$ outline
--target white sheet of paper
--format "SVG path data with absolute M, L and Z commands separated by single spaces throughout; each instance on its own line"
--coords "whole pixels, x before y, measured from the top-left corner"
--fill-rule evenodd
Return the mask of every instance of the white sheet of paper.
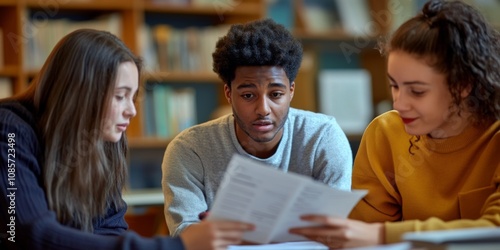
M 320 243 L 312 241 L 299 241 L 297 242 L 291 242 L 271 244 L 255 245 L 241 245 L 235 246 L 233 245 L 228 247 L 228 250 L 328 250 L 328 247 Z
M 244 234 L 244 240 L 257 243 L 266 244 L 272 242 L 304 241 L 308 239 L 301 236 L 287 233 L 290 228 L 312 225 L 311 223 L 300 220 L 300 216 L 306 214 L 321 214 L 346 218 L 355 204 L 368 192 L 364 190 L 347 191 L 334 189 L 309 177 L 293 173 L 285 173 L 240 155 L 234 155 L 230 162 L 226 173 L 217 193 L 207 220 L 233 220 L 251 223 L 255 225 L 255 230 Z
M 312 241 L 301 241 L 299 242 L 292 242 L 271 244 L 253 245 L 232 245 L 228 247 L 228 250 L 328 250 L 328 247 L 319 243 Z M 351 250 L 412 250 L 410 242 L 401 242 L 398 243 L 383 245 L 365 247 L 351 248 L 345 248 Z

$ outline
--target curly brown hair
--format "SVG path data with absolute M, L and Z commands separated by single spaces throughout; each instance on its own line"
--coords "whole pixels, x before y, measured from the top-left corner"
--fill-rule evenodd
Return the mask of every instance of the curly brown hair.
M 500 118 L 500 35 L 485 19 L 477 9 L 463 2 L 457 1 L 431 0 L 424 5 L 421 12 L 401 25 L 386 43 L 381 43 L 381 50 L 383 54 L 398 50 L 403 51 L 424 59 L 436 70 L 447 75 L 447 83 L 454 102 L 458 107 L 465 107 L 472 115 L 472 122 L 477 125 L 483 125 Z M 469 96 L 463 100 L 460 94 L 464 90 L 471 90 Z

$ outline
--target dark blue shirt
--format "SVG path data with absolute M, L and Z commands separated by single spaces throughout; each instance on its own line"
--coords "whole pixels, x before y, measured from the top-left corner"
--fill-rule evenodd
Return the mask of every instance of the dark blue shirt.
M 133 232 L 127 231 L 128 227 L 124 219 L 127 206 L 118 208 L 112 205 L 108 209 L 107 213 L 104 217 L 94 219 L 94 233 L 88 233 L 62 224 L 57 221 L 54 211 L 49 209 L 46 198 L 42 175 L 43 163 L 42 159 L 43 149 L 37 129 L 35 117 L 33 112 L 34 108 L 28 104 L 16 102 L 5 102 L 0 104 L 0 249 L 49 249 L 53 250 L 62 249 L 165 249 L 180 250 L 184 249 L 180 238 L 157 237 L 146 239 Z

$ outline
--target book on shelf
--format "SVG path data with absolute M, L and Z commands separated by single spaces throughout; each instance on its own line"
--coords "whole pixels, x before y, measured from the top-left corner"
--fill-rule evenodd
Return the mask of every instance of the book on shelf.
M 143 124 L 143 135 L 146 137 L 153 137 L 157 136 L 156 131 L 156 125 L 155 110 L 154 108 L 155 106 L 153 94 L 154 89 L 150 88 L 147 84 L 146 87 L 144 94 L 144 98 L 140 99 L 142 100 Z
M 474 228 L 456 229 L 436 231 L 412 232 L 403 235 L 403 240 L 410 242 L 413 248 L 411 249 L 420 250 L 420 249 L 433 250 L 496 250 L 500 249 L 500 227 L 491 227 L 487 228 Z
M 369 11 L 368 0 L 352 0 L 348 1 L 342 0 L 334 0 L 337 6 L 340 19 L 343 29 L 349 34 L 356 36 L 369 36 L 374 35 L 374 31 L 376 31 L 373 24 L 374 24 L 370 15 Z
M 5 77 L 0 77 L 0 99 L 9 97 L 13 95 L 13 90 L 12 83 L 10 79 Z
M 346 69 L 344 70 L 322 70 L 319 74 L 319 87 L 321 90 L 319 93 L 319 112 L 329 115 L 334 116 L 342 130 L 347 134 L 362 134 L 373 117 L 371 76 L 366 69 Z
M 303 3 L 302 10 L 299 10 L 299 16 L 303 19 L 305 27 L 309 32 L 316 33 L 328 32 L 334 29 L 341 27 L 337 6 L 334 1 L 312 0 L 304 0 Z
M 157 53 L 157 67 L 160 71 L 166 71 L 170 69 L 170 64 L 168 60 L 169 56 L 168 49 L 170 45 L 171 33 L 171 27 L 167 25 L 162 24 L 160 25 L 156 25 L 152 30 L 154 45 L 154 49 L 156 49 Z
M 215 48 L 216 43 L 219 38 L 224 35 L 228 28 L 227 25 L 211 27 L 191 27 L 183 29 L 178 29 L 166 24 L 160 24 L 146 29 L 151 29 L 152 42 L 148 42 L 146 38 L 141 44 L 141 50 L 147 52 L 145 60 L 150 64 L 148 68 L 157 69 L 163 72 L 212 72 L 212 53 Z M 157 54 L 155 59 L 151 54 Z M 144 33 L 148 32 L 145 29 Z
M 195 91 L 192 87 L 174 88 L 165 84 L 156 84 L 147 89 L 143 107 L 144 118 L 143 123 L 143 134 L 146 136 L 169 138 L 174 136 L 183 130 L 197 124 L 196 113 L 196 104 Z
M 170 124 L 168 120 L 170 116 L 169 112 L 170 110 L 168 101 L 171 99 L 171 88 L 163 84 L 159 84 L 154 87 L 152 96 L 154 105 L 153 109 L 154 115 L 154 121 L 144 121 L 147 122 L 154 122 L 156 128 L 155 135 L 158 137 L 167 137 L 171 134 Z
M 320 214 L 345 218 L 354 206 L 367 192 L 366 190 L 356 190 L 348 191 L 335 189 L 321 182 L 314 180 L 310 177 L 290 172 L 284 172 L 243 156 L 235 154 L 230 161 L 222 182 L 217 192 L 207 220 L 235 220 L 254 224 L 256 230 L 244 233 L 243 239 L 250 242 L 262 244 L 299 241 L 307 241 L 307 239 L 299 235 L 291 234 L 287 231 L 291 228 L 318 225 L 299 219 L 302 214 Z
M 416 0 L 389 0 L 388 5 L 388 9 L 391 15 L 392 19 L 390 25 L 390 32 L 394 31 L 402 24 L 409 19 L 416 15 L 418 11 L 418 6 Z
M 273 1 L 269 1 L 267 8 L 267 12 L 266 14 L 268 18 L 271 18 L 278 23 L 284 25 L 288 30 L 292 30 L 295 24 L 294 21 L 294 9 L 293 2 L 288 0 L 275 0 Z

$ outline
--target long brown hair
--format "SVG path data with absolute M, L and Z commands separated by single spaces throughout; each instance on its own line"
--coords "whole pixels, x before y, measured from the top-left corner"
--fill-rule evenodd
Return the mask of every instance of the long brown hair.
M 141 61 L 125 45 L 122 41 L 109 32 L 86 29 L 81 29 L 68 34 L 55 46 L 38 75 L 33 81 L 30 87 L 20 98 L 32 102 L 36 110 L 38 123 L 44 146 L 44 154 L 43 177 L 49 207 L 56 212 L 58 220 L 62 223 L 89 232 L 93 232 L 93 220 L 105 215 L 108 206 L 121 207 L 125 205 L 121 198 L 121 190 L 127 178 L 126 159 L 127 143 L 124 135 L 118 143 L 104 142 L 101 131 L 106 113 L 110 104 L 120 63 L 129 61 L 135 63 L 140 73 Z

